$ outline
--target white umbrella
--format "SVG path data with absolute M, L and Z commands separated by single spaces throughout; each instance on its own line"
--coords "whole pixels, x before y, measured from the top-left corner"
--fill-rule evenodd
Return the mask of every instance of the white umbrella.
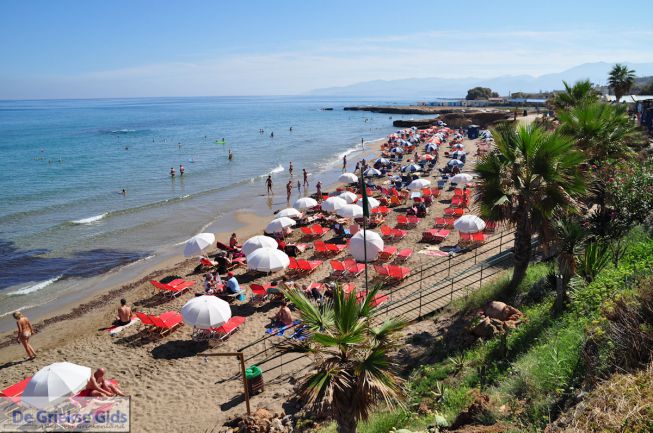
M 256 250 L 246 257 L 248 269 L 264 272 L 274 272 L 287 268 L 290 262 L 289 257 L 284 252 L 274 248 L 264 247 Z
M 266 226 L 265 231 L 267 233 L 273 233 L 282 232 L 286 227 L 290 227 L 296 225 L 295 221 L 287 217 L 281 217 L 273 220 Z
M 474 215 L 463 215 L 454 222 L 454 228 L 458 230 L 462 233 L 474 233 L 482 231 L 486 226 L 485 222 L 479 217 Z
M 366 177 L 370 177 L 381 176 L 382 174 L 379 170 L 372 168 L 370 168 L 364 171 L 364 176 Z
M 457 143 L 453 145 L 453 149 L 459 150 L 463 150 L 464 149 L 464 145 L 461 143 Z
M 355 203 L 358 199 L 357 195 L 349 191 L 345 191 L 338 196 L 344 200 L 349 204 Z
M 403 149 L 399 147 L 394 147 L 396 148 L 392 148 L 390 152 L 395 153 L 404 153 L 404 150 Z
M 472 181 L 473 180 L 473 176 L 467 173 L 460 173 L 453 176 L 450 180 L 450 182 L 455 184 L 458 185 L 464 185 Z
M 374 164 L 389 165 L 390 163 L 390 161 L 388 159 L 384 158 L 379 158 L 374 161 Z
M 401 171 L 404 172 L 416 172 L 421 170 L 422 169 L 420 165 L 418 164 L 411 164 L 401 168 Z
M 446 164 L 451 167 L 456 166 L 459 168 L 460 168 L 464 167 L 464 163 L 461 161 L 456 159 L 452 159 Z
M 262 247 L 277 248 L 278 244 L 276 240 L 271 237 L 260 235 L 251 238 L 246 241 L 242 246 L 241 250 L 246 256 L 250 254 L 254 251 Z
M 423 179 L 422 178 L 414 180 L 408 185 L 408 189 L 412 191 L 419 191 L 426 187 L 430 186 L 431 185 L 431 181 L 427 179 Z
M 299 218 L 303 215 L 302 214 L 301 212 L 294 208 L 287 208 L 278 212 L 277 215 L 278 217 Z
M 360 206 L 353 204 L 348 204 L 336 210 L 336 214 L 344 218 L 357 218 L 363 216 L 363 210 Z
M 318 202 L 314 199 L 310 197 L 303 197 L 297 200 L 296 200 L 293 206 L 297 209 L 301 210 L 313 208 L 313 207 L 317 206 Z
M 329 212 L 334 212 L 348 203 L 345 200 L 339 197 L 330 197 L 323 201 L 321 205 L 322 210 Z
M 460 158 L 465 156 L 467 154 L 463 151 L 459 150 L 454 152 L 453 151 L 452 157 L 456 159 L 460 159 Z
M 215 238 L 214 234 L 210 233 L 201 233 L 195 236 L 194 236 L 187 241 L 185 245 L 184 252 L 184 256 L 189 257 L 200 255 L 203 250 L 210 246 L 215 242 Z
M 372 209 L 380 206 L 380 202 L 376 198 L 367 196 L 367 200 L 369 209 Z
M 380 252 L 383 251 L 384 245 L 384 241 L 378 233 L 369 230 L 365 230 L 365 237 L 363 231 L 364 230 L 359 231 L 351 238 L 349 248 L 350 252 L 355 259 L 361 262 L 370 262 L 376 260 Z M 367 252 L 367 258 L 365 255 L 365 248 Z
M 438 148 L 435 144 L 431 143 L 430 143 L 425 146 L 425 151 L 428 152 L 433 152 L 438 150 Z
M 225 301 L 215 296 L 211 296 L 203 295 L 190 300 L 182 307 L 181 312 L 184 323 L 190 326 L 200 329 L 211 329 L 222 325 L 231 318 L 231 309 L 229 304 Z
M 358 182 L 358 178 L 355 174 L 351 173 L 344 173 L 339 176 L 338 181 L 342 183 L 356 183 Z
M 38 371 L 30 380 L 25 388 L 21 400 L 37 408 L 44 409 L 56 403 L 61 399 L 76 394 L 85 388 L 87 383 L 91 376 L 91 368 L 67 362 L 56 362 L 45 367 Z

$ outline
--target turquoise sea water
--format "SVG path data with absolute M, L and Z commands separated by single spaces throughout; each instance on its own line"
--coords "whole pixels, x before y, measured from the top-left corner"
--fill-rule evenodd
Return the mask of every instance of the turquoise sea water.
M 343 154 L 353 151 L 362 139 L 371 140 L 385 136 L 393 130 L 389 115 L 343 111 L 343 106 L 390 103 L 386 101 L 305 98 L 301 97 L 233 98 L 164 98 L 36 101 L 0 101 L 0 147 L 4 166 L 0 174 L 0 317 L 17 308 L 43 306 L 66 292 L 84 289 L 86 280 L 126 264 L 154 257 L 197 233 L 226 211 L 236 208 L 248 209 L 264 202 L 264 177 L 272 173 L 278 202 L 285 202 L 285 186 L 289 161 L 293 161 L 296 180 L 304 167 L 311 173 L 311 193 L 317 180 L 332 181 Z M 178 176 L 170 178 L 170 167 L 175 167 Z M 185 167 L 184 177 L 179 176 L 179 164 Z M 229 148 L 234 153 L 233 161 L 227 159 Z M 328 105 L 334 111 L 320 111 Z

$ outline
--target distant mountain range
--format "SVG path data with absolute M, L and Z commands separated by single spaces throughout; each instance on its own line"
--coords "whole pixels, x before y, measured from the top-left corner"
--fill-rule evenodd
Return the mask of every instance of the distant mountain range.
M 558 73 L 547 74 L 536 77 L 528 75 L 508 75 L 491 78 L 423 78 L 414 78 L 394 80 L 379 80 L 360 82 L 346 86 L 316 89 L 310 92 L 311 95 L 330 96 L 353 96 L 407 98 L 417 98 L 421 100 L 436 97 L 464 97 L 469 89 L 477 86 L 488 87 L 502 95 L 506 95 L 510 92 L 532 92 L 558 90 L 563 88 L 562 80 L 572 83 L 581 79 L 590 79 L 593 83 L 601 85 L 606 84 L 609 70 L 613 67 L 614 63 L 598 62 L 583 64 Z M 623 62 L 636 71 L 637 76 L 653 75 L 653 63 L 633 63 Z

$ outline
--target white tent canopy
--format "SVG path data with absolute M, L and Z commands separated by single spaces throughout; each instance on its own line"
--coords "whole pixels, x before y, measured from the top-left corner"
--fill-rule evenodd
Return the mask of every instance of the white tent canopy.
M 368 230 L 358 232 L 351 238 L 349 248 L 350 252 L 355 259 L 360 262 L 371 262 L 376 260 L 380 252 L 383 251 L 384 245 L 384 241 L 378 233 Z M 365 248 L 367 251 L 367 257 L 365 254 Z
M 244 242 L 241 249 L 243 253 L 247 256 L 256 250 L 263 247 L 277 248 L 278 244 L 274 238 L 267 236 L 259 235 L 251 238 Z
M 212 245 L 215 241 L 215 235 L 211 233 L 201 233 L 194 236 L 187 241 L 184 248 L 184 256 L 189 257 L 200 255 L 202 251 Z
M 90 378 L 92 373 L 91 368 L 68 362 L 56 362 L 45 367 L 38 371 L 30 380 L 25 388 L 21 400 L 37 408 L 44 409 L 56 403 L 63 398 L 76 394 L 85 388 L 87 383 Z
M 222 325 L 231 318 L 231 308 L 227 302 L 215 296 L 211 296 L 203 295 L 190 300 L 182 307 L 181 312 L 184 323 L 190 326 L 200 329 L 211 329 Z
M 264 247 L 256 250 L 246 257 L 248 269 L 264 272 L 276 272 L 285 269 L 290 263 L 289 257 L 283 252 L 275 248 Z

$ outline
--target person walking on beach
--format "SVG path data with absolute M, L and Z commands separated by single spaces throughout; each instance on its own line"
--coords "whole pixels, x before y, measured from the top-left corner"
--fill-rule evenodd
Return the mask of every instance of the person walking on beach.
M 28 318 L 19 311 L 13 312 L 13 317 L 15 318 L 18 330 L 17 339 L 22 344 L 26 351 L 30 360 L 36 358 L 36 353 L 28 341 L 34 332 L 31 324 Z
M 347 163 L 347 158 L 345 154 L 343 157 L 343 165 L 342 170 L 343 172 L 346 171 Z
M 179 169 L 180 175 L 180 176 L 184 176 L 183 175 L 185 171 L 184 167 L 181 163 Z
M 287 192 L 287 200 L 289 203 L 291 195 L 292 191 L 292 182 L 293 181 L 289 180 L 286 186 Z
M 171 167 L 170 171 L 170 175 L 171 177 L 175 177 L 176 173 L 175 175 L 175 171 L 174 167 Z
M 271 175 L 268 175 L 267 180 L 266 178 L 267 191 L 268 195 L 272 193 L 272 182 Z
M 321 181 L 318 181 L 316 185 L 317 194 L 317 198 L 320 202 L 322 199 L 322 186 Z
M 292 161 L 290 161 L 289 164 L 289 174 L 292 178 L 293 175 L 293 172 L 294 170 Z
M 306 170 L 304 169 L 302 169 L 303 173 L 303 182 L 305 189 L 308 185 L 308 174 Z

